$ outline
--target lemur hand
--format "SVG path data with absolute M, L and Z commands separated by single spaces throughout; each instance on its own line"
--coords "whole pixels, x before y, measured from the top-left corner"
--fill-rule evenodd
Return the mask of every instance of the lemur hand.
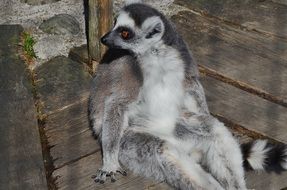
M 124 170 L 119 166 L 113 168 L 111 167 L 105 167 L 103 166 L 102 168 L 97 171 L 96 175 L 93 175 L 92 177 L 96 183 L 101 183 L 101 184 L 105 183 L 105 182 L 108 176 L 109 177 L 111 178 L 111 182 L 115 182 L 117 180 L 116 178 L 116 174 L 119 173 L 123 175 L 124 176 L 128 175 L 127 174 L 125 170 Z

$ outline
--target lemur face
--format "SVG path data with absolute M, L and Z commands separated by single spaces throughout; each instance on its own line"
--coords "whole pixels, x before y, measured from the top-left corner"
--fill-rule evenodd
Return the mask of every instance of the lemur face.
M 146 12 L 142 12 L 147 9 L 151 9 L 150 12 L 155 10 L 151 8 L 143 5 L 136 5 L 131 5 L 123 9 L 118 16 L 115 22 L 113 29 L 101 38 L 101 42 L 111 48 L 115 48 L 124 49 L 128 50 L 136 54 L 142 54 L 157 44 L 161 40 L 164 33 L 164 25 L 162 19 L 157 15 L 146 15 Z M 144 9 L 138 9 L 142 6 Z

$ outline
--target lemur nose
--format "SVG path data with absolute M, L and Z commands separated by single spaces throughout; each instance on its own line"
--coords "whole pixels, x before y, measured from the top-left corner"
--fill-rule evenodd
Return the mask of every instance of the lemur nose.
M 107 40 L 105 36 L 104 35 L 101 39 L 101 43 L 105 45 L 106 45 Z
M 107 40 L 108 36 L 110 33 L 109 31 L 108 33 L 104 35 L 101 39 L 101 43 L 104 43 L 102 44 L 107 45 Z

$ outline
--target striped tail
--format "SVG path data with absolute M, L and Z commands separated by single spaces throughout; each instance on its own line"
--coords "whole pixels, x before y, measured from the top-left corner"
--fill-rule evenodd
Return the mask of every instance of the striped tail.
M 277 144 L 275 145 L 267 142 L 267 140 L 256 140 L 256 141 L 244 144 L 241 145 L 241 148 L 243 155 L 244 162 L 244 166 L 245 170 L 264 170 L 268 172 L 273 172 L 280 173 L 287 170 L 287 146 L 283 144 Z

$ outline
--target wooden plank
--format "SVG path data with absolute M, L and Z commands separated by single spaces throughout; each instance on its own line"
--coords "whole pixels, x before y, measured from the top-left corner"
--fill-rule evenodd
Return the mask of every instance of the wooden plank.
M 87 71 L 85 71 L 84 66 L 79 63 L 72 60 L 66 57 L 62 56 L 58 56 L 50 60 L 42 65 L 38 68 L 36 70 L 37 81 L 36 84 L 37 91 L 39 95 L 40 100 L 43 104 L 42 110 L 43 114 L 50 114 L 83 101 L 83 100 L 88 98 L 89 94 L 90 85 L 91 77 Z
M 36 85 L 38 95 L 43 105 L 42 110 L 43 113 L 48 115 L 45 119 L 45 130 L 49 145 L 51 146 L 50 153 L 54 161 L 55 169 L 100 150 L 96 140 L 92 136 L 92 131 L 90 130 L 88 116 L 88 99 L 90 87 L 91 77 L 85 69 L 83 65 L 68 58 L 60 56 L 55 58 L 40 66 L 36 71 L 38 81 Z
M 102 57 L 106 49 L 106 47 L 100 43 L 100 38 L 108 31 L 109 31 L 112 25 L 113 19 L 112 17 L 113 13 L 113 4 L 112 0 L 89 0 L 89 13 L 88 40 L 89 56 L 92 62 L 94 60 L 98 62 L 99 62 L 101 57 Z M 90 65 L 92 66 L 92 70 L 95 70 L 96 65 Z
M 287 5 L 287 0 L 273 0 L 271 1 L 279 4 Z
M 252 172 L 247 172 L 246 176 L 247 186 L 249 189 L 264 190 L 280 190 L 285 187 L 287 187 L 287 181 L 286 183 L 287 176 L 287 172 L 281 173 L 283 174 L 270 173 L 259 171 L 250 171 Z
M 270 102 L 259 97 L 246 92 L 227 84 L 206 76 L 201 80 L 205 90 L 209 107 L 211 112 L 215 114 L 218 114 L 223 117 L 248 129 L 272 138 L 284 143 L 287 143 L 287 125 L 286 127 L 287 119 L 287 108 Z
M 50 153 L 54 160 L 54 164 L 55 168 L 59 168 L 68 163 L 76 160 L 91 154 L 97 151 L 100 151 L 100 148 L 97 142 L 92 135 L 89 125 L 87 107 L 87 99 L 82 102 L 74 105 L 66 109 L 56 113 L 49 115 L 45 126 L 46 134 L 48 137 L 49 145 L 53 147 L 50 149 Z
M 96 184 L 90 177 L 95 174 L 97 170 L 101 165 L 101 156 L 100 151 L 96 153 L 88 156 L 81 159 L 74 163 L 68 164 L 61 168 L 54 171 L 53 175 L 57 179 L 56 183 L 60 190 L 65 189 L 93 189 L 102 190 L 107 189 L 114 190 L 112 189 L 123 190 L 129 189 L 131 190 L 136 189 L 141 190 L 148 189 L 167 190 L 171 189 L 168 185 L 162 182 L 157 182 L 133 175 L 131 172 L 128 172 L 129 175 L 125 177 L 120 175 L 118 176 L 118 180 L 114 183 L 107 182 L 104 184 Z M 266 190 L 270 190 L 280 188 L 287 186 L 286 178 L 287 176 L 287 172 L 279 176 L 275 174 L 269 174 L 262 172 L 263 173 L 247 172 L 247 183 L 249 188 L 252 188 Z M 234 131 L 232 131 L 235 136 L 242 142 L 247 142 L 253 139 Z M 262 177 L 264 177 L 264 182 L 262 182 Z
M 245 31 L 237 28 L 231 27 L 215 20 L 211 20 L 187 11 L 181 12 L 177 15 L 172 17 L 172 20 L 176 23 L 178 30 L 183 36 L 191 48 L 198 63 L 215 71 L 227 77 L 232 79 L 236 82 L 243 82 L 243 86 L 247 86 L 253 89 L 265 92 L 278 99 L 287 105 L 287 75 L 287 42 L 276 38 L 268 37 Z
M 101 55 L 100 51 L 100 47 L 99 36 L 100 38 L 99 30 L 99 26 L 100 22 L 99 19 L 98 4 L 98 0 L 89 0 L 89 10 L 88 17 L 89 21 L 88 22 L 88 40 L 89 56 L 90 58 L 95 60 L 99 60 Z
M 99 24 L 100 35 L 98 38 L 98 40 L 105 34 L 109 31 L 111 30 L 113 23 L 113 0 L 98 0 L 99 2 L 99 9 L 98 7 L 99 14 L 100 26 Z M 103 56 L 107 48 L 105 45 L 101 44 L 100 45 L 100 52 L 101 57 Z M 98 63 L 100 60 L 101 59 L 98 59 Z
M 98 190 L 111 190 L 115 189 L 120 190 L 125 190 L 129 189 L 130 190 L 137 189 L 139 190 L 146 189 L 150 186 L 153 186 L 153 184 L 157 184 L 156 182 L 152 182 L 144 178 L 133 175 L 129 172 L 128 176 L 124 176 L 118 175 L 118 180 L 114 183 L 108 182 L 104 184 L 96 184 L 90 177 L 95 174 L 97 170 L 101 165 L 101 155 L 99 151 L 98 153 L 91 155 L 80 160 L 76 162 L 65 166 L 57 170 L 53 173 L 54 177 L 58 177 L 56 183 L 60 190 L 80 189 L 91 190 L 97 189 Z M 161 188 L 166 189 L 168 188 Z
M 226 0 L 212 0 L 214 1 L 206 0 L 176 0 L 175 3 L 183 6 L 209 15 L 227 21 L 227 22 L 245 27 L 250 30 L 254 30 L 262 32 L 268 34 L 273 35 L 287 39 L 287 6 L 281 3 L 282 4 L 275 3 L 270 0 L 246 0 L 242 1 Z
M 1 125 L 0 130 L 0 161 L 0 189 L 47 189 L 47 184 L 42 154 L 40 138 L 38 129 L 36 109 L 35 110 L 30 78 L 24 62 L 19 57 L 17 51 L 20 40 L 20 35 L 23 29 L 20 25 L 1 25 L 0 29 L 0 103 L 1 107 L 0 112 L 0 121 Z

